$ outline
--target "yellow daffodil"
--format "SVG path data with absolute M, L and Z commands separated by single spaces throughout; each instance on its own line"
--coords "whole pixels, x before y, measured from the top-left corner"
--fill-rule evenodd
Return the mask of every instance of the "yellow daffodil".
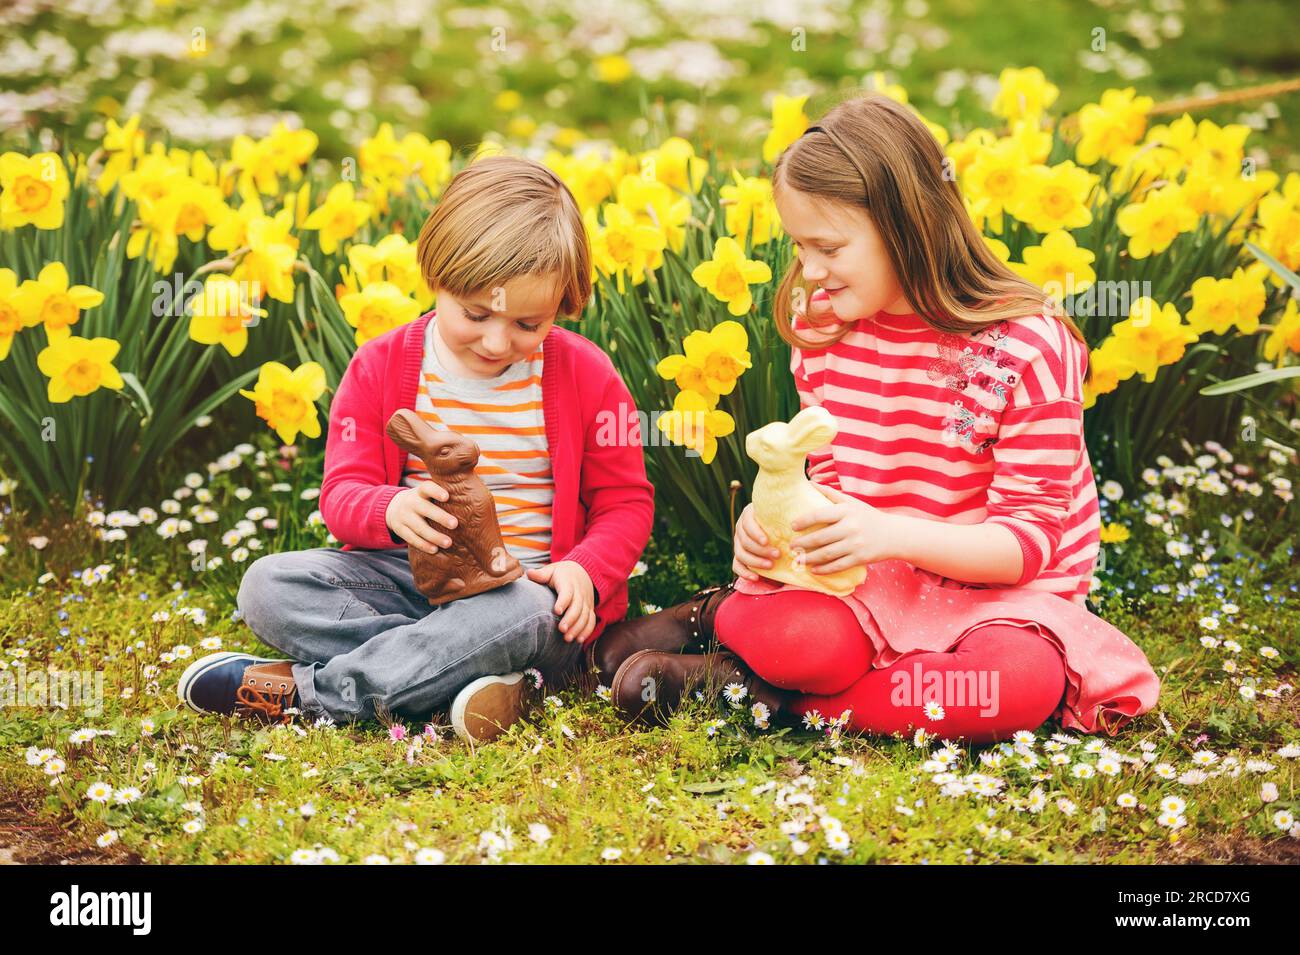
M 7 152 L 0 156 L 0 227 L 7 230 L 30 224 L 41 230 L 59 229 L 63 224 L 65 200 L 70 189 L 67 171 L 62 159 L 54 152 L 37 153 L 29 157 L 15 152 Z
M 1300 354 L 1300 311 L 1295 298 L 1288 297 L 1286 307 L 1265 342 L 1263 348 L 1264 357 L 1281 365 L 1284 353 Z
M 999 77 L 999 89 L 990 108 L 994 114 L 1010 121 L 1028 117 L 1038 117 L 1054 103 L 1059 93 L 1059 88 L 1047 81 L 1042 71 L 1035 66 L 1022 69 L 1004 68 Z
M 984 128 L 975 128 L 968 133 L 965 138 L 953 141 L 945 147 L 945 152 L 952 161 L 951 166 L 952 174 L 959 178 L 964 177 L 968 168 L 982 151 L 998 141 L 997 135 Z
M 1186 203 L 1180 186 L 1175 183 L 1145 192 L 1141 201 L 1127 205 L 1119 211 L 1116 220 L 1119 230 L 1129 237 L 1128 252 L 1134 258 L 1139 259 L 1165 251 L 1179 234 L 1194 229 L 1198 221 L 1197 215 Z
M 450 143 L 444 139 L 431 141 L 419 133 L 408 133 L 401 141 L 400 148 L 410 165 L 412 172 L 424 188 L 422 198 L 427 201 L 437 197 L 450 180 L 452 151 Z
M 52 342 L 37 355 L 37 364 L 40 371 L 50 379 L 47 390 L 48 400 L 53 403 L 65 403 L 75 396 L 85 396 L 103 387 L 119 391 L 124 385 L 124 381 L 112 362 L 120 348 L 120 343 L 110 338 L 86 339 L 69 335 Z
M 1183 323 L 1180 315 L 1172 303 L 1160 306 L 1150 298 L 1142 297 L 1133 304 L 1128 318 L 1116 324 L 1111 331 L 1117 353 L 1134 366 L 1147 382 L 1153 382 L 1158 368 L 1175 362 L 1183 357 L 1186 344 L 1197 341 L 1198 335 L 1191 327 Z
M 1196 165 L 1201 165 L 1215 178 L 1224 179 L 1242 176 L 1242 161 L 1244 157 L 1244 143 L 1250 132 L 1250 128 L 1242 124 L 1231 124 L 1221 127 L 1210 120 L 1204 119 L 1197 124 L 1196 143 L 1197 154 L 1193 161 Z
M 738 377 L 747 369 L 752 367 L 746 330 L 739 322 L 727 320 L 707 331 L 697 330 L 687 335 L 683 342 L 683 354 L 670 355 L 659 362 L 655 369 L 662 378 L 674 380 L 680 389 L 698 392 L 712 408 L 719 395 L 729 394 L 734 390 Z
M 551 150 L 543 160 L 569 187 L 584 214 L 589 209 L 595 209 L 613 195 L 616 184 L 623 174 L 619 163 L 610 161 L 595 151 L 588 151 L 579 156 L 567 156 Z
M 708 464 L 715 458 L 717 450 L 717 439 L 733 432 L 735 428 L 735 421 L 728 413 L 711 408 L 706 399 L 693 391 L 682 391 L 676 396 L 673 409 L 659 417 L 656 424 L 674 443 L 688 447 L 698 452 L 703 463 Z
M 294 296 L 293 274 L 299 240 L 289 234 L 294 214 L 289 210 L 282 210 L 274 216 L 257 215 L 246 225 L 246 241 L 249 251 L 242 256 L 232 275 L 235 280 L 244 283 L 251 296 L 258 300 L 265 294 L 278 301 L 292 303 Z
M 309 215 L 304 225 L 305 229 L 318 230 L 321 251 L 328 255 L 335 252 L 340 242 L 353 236 L 361 225 L 369 219 L 371 212 L 371 204 L 355 198 L 355 190 L 351 182 L 342 182 L 331 187 L 324 203 Z
M 1045 233 L 1055 230 L 1082 228 L 1093 220 L 1087 203 L 1099 177 L 1067 160 L 1053 167 L 1031 166 L 1026 172 L 1024 186 L 1008 207 L 1014 216 L 1037 231 Z
M 1078 245 L 1071 234 L 1061 229 L 1046 234 L 1041 245 L 1026 247 L 1023 251 L 1024 264 L 1011 263 L 1011 267 L 1019 274 L 1040 287 L 1058 301 L 1082 291 L 1095 282 L 1096 276 L 1091 264 L 1095 259 L 1095 253 Z
M 872 71 L 865 85 L 867 89 L 884 95 L 903 105 L 908 105 L 908 95 L 904 87 L 898 84 L 888 82 L 883 71 Z
M 392 282 L 383 281 L 368 285 L 358 292 L 344 295 L 339 301 L 346 320 L 356 329 L 355 338 L 358 346 L 418 317 L 421 311 L 419 303 L 408 297 Z
M 391 180 L 401 184 L 411 174 L 413 166 L 411 160 L 399 143 L 390 124 L 386 122 L 381 124 L 375 135 L 362 141 L 358 154 L 358 159 L 361 170 L 380 180 Z
M 1014 270 L 1020 267 L 1018 263 L 1010 263 L 1010 251 L 1008 246 L 999 239 L 985 235 L 980 236 L 999 260 L 1003 262 L 1011 265 Z
M 793 97 L 777 94 L 774 100 L 772 110 L 772 127 L 765 139 L 762 149 L 763 160 L 768 163 L 773 163 L 784 150 L 801 136 L 810 124 L 804 110 L 808 95 Z
M 1258 206 L 1259 233 L 1257 238 L 1260 245 L 1290 270 L 1300 269 L 1300 174 L 1292 172 L 1287 175 L 1281 193 L 1274 192 L 1262 197 Z
M 386 236 L 373 246 L 358 243 L 349 246 L 347 253 L 352 272 L 356 279 L 355 285 L 350 286 L 350 291 L 358 291 L 363 287 L 381 281 L 391 282 L 407 295 L 413 295 L 426 310 L 433 300 L 433 294 L 428 288 L 422 276 L 417 259 L 417 245 L 406 240 L 402 235 L 394 233 Z
M 1137 371 L 1136 366 L 1126 357 L 1123 344 L 1113 337 L 1108 337 L 1099 348 L 1092 350 L 1089 361 L 1090 378 L 1083 386 L 1083 408 L 1090 408 L 1095 404 L 1097 396 L 1115 391 L 1120 382 L 1132 377 Z
M 123 174 L 130 171 L 137 159 L 143 155 L 145 150 L 145 136 L 139 128 L 140 114 L 133 114 L 124 126 L 119 124 L 112 118 L 107 119 L 105 125 L 106 131 L 101 145 L 106 157 L 103 171 L 95 184 L 102 195 L 107 195 Z
M 638 222 L 655 227 L 663 233 L 667 246 L 680 253 L 685 243 L 685 227 L 690 215 L 690 200 L 684 195 L 676 193 L 662 182 L 639 175 L 625 175 L 620 181 L 616 190 L 617 205 L 632 212 Z M 662 256 L 657 254 L 651 257 L 650 268 L 658 268 L 662 261 Z
M 1008 138 L 1019 145 L 1028 161 L 1035 165 L 1045 164 L 1050 153 L 1052 142 L 1052 132 L 1041 127 L 1037 117 L 1017 120 L 1012 125 L 1012 132 Z
M 248 327 L 255 322 L 256 317 L 263 317 L 268 313 L 247 303 L 243 295 L 243 287 L 228 275 L 212 275 L 206 279 L 202 291 L 191 299 L 190 337 L 195 341 L 207 345 L 221 344 L 232 357 L 242 354 L 248 343 Z
M 238 191 L 246 201 L 256 199 L 258 195 L 276 195 L 279 191 L 279 160 L 269 139 L 256 140 L 245 134 L 237 134 L 232 141 L 230 166 L 238 170 Z
M 604 226 L 597 225 L 595 209 L 588 209 L 585 218 L 591 238 L 594 267 L 605 275 L 615 277 L 619 294 L 624 292 L 624 277 L 630 275 L 634 286 L 645 280 L 647 271 L 657 267 L 662 260 L 662 254 L 667 242 L 661 229 L 639 222 L 632 212 L 615 203 L 610 203 L 603 206 Z
M 765 263 L 745 258 L 743 248 L 731 237 L 725 236 L 718 239 L 715 245 L 712 259 L 701 263 L 691 272 L 693 280 L 721 301 L 726 302 L 730 313 L 737 316 L 747 313 L 751 309 L 753 301 L 749 285 L 769 282 L 772 277 L 770 267 Z
M 1188 171 L 1181 184 L 1182 195 L 1186 204 L 1198 217 L 1211 213 L 1219 204 L 1219 194 L 1222 187 L 1220 181 L 1196 164 Z
M 18 332 L 39 322 L 39 318 L 31 317 L 23 303 L 17 276 L 10 268 L 0 268 L 0 362 L 8 357 L 13 341 Z
M 1086 104 L 1078 114 L 1079 129 L 1083 133 L 1076 149 L 1076 157 L 1082 165 L 1092 165 L 1103 159 L 1110 161 L 1123 149 L 1139 142 L 1146 130 L 1146 118 L 1154 102 L 1150 96 L 1136 96 L 1133 87 L 1124 89 L 1109 89 L 1104 92 L 1099 103 Z
M 946 147 L 950 141 L 950 134 L 946 128 L 929 120 L 913 107 L 912 112 L 919 118 L 936 140 L 941 148 Z
M 319 137 L 309 129 L 290 129 L 284 121 L 278 121 L 264 141 L 277 174 L 288 178 L 296 182 L 301 176 L 302 167 L 312 158 L 319 144 Z
M 149 152 L 140 159 L 132 169 L 123 173 L 120 180 L 121 194 L 136 201 L 140 206 L 161 201 L 175 188 L 180 181 L 188 176 L 188 160 L 179 163 L 176 157 L 168 154 L 159 143 L 153 143 Z
M 708 161 L 695 155 L 694 146 L 687 140 L 676 136 L 667 138 L 656 150 L 646 154 L 643 160 L 653 162 L 653 174 L 660 182 L 677 191 L 687 193 L 698 193 L 708 169 Z
M 737 170 L 733 169 L 734 184 L 723 185 L 720 189 L 721 202 L 725 211 L 725 227 L 730 234 L 743 244 L 748 234 L 753 246 L 766 244 L 782 232 L 770 180 L 757 177 L 745 177 Z
M 104 299 L 103 293 L 85 285 L 70 286 L 67 268 L 61 262 L 51 262 L 43 268 L 36 279 L 24 282 L 18 294 L 18 301 L 25 323 L 29 325 L 44 323 L 49 342 L 53 342 L 71 336 L 71 327 L 78 322 L 82 310 L 98 306 Z
M 257 382 L 252 390 L 241 389 L 240 394 L 254 402 L 257 416 L 265 420 L 285 444 L 293 444 L 299 432 L 314 439 L 320 436 L 321 430 L 314 403 L 326 389 L 326 377 L 323 367 L 315 362 L 306 362 L 293 371 L 281 363 L 272 361 L 262 365 Z
M 1187 314 L 1187 322 L 1199 335 L 1209 331 L 1222 336 L 1234 325 L 1243 334 L 1252 334 L 1258 330 L 1260 316 L 1266 303 L 1266 291 L 1262 275 L 1249 273 L 1244 268 L 1237 268 L 1231 277 L 1219 279 L 1209 276 L 1198 278 L 1191 286 L 1193 305 Z
M 247 245 L 247 229 L 250 222 L 263 215 L 264 211 L 260 201 L 243 201 L 237 210 L 228 206 L 222 211 L 218 210 L 217 220 L 208 232 L 207 242 L 214 250 L 232 252 Z
M 999 225 L 1002 212 L 1019 202 L 1027 184 L 1028 163 L 1021 145 L 1013 140 L 1005 139 L 979 150 L 975 158 L 966 169 L 963 185 L 965 192 L 975 204 L 986 200 L 980 210 L 983 216 L 994 221 L 995 228 Z

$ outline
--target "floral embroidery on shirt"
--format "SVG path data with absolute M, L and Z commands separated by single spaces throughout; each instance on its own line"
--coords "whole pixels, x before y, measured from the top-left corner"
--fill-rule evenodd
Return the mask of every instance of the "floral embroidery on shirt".
M 953 333 L 941 333 L 936 342 L 939 355 L 928 366 L 927 375 L 931 379 L 958 393 L 964 393 L 972 383 L 995 397 L 1001 407 L 1006 405 L 1018 379 L 1013 359 L 1003 348 L 1009 337 L 1009 325 L 1005 320 L 965 336 Z
M 997 440 L 996 436 L 985 438 L 976 431 L 986 429 L 993 425 L 993 418 L 981 409 L 977 411 L 966 407 L 960 398 L 953 401 L 953 408 L 943 420 L 943 440 L 949 444 L 960 444 L 976 455 L 981 454 L 989 449 Z
M 964 392 L 977 368 L 977 358 L 973 350 L 962 336 L 952 333 L 942 333 L 937 340 L 939 357 L 933 360 L 927 369 L 927 375 L 932 381 L 941 382 L 949 389 L 959 392 Z
M 1003 320 L 971 334 L 975 344 L 967 347 L 974 350 L 973 363 L 974 369 L 970 376 L 973 383 L 998 399 L 1001 406 L 1005 406 L 1018 380 L 1018 375 L 1013 368 L 1013 358 L 1002 349 L 1009 337 L 1009 323 Z M 987 336 L 988 341 L 982 341 Z

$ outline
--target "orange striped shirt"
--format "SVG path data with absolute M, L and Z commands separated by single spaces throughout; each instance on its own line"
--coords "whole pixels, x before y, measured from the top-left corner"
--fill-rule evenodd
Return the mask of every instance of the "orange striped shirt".
M 438 359 L 433 343 L 437 319 L 428 322 L 415 411 L 434 428 L 454 430 L 476 442 L 481 452 L 476 471 L 493 495 L 502 536 L 509 552 L 527 566 L 542 566 L 550 561 L 551 525 L 554 485 L 543 414 L 542 381 L 543 350 L 541 345 L 525 360 L 514 363 L 494 378 L 465 378 L 449 372 Z M 421 459 L 409 454 L 403 468 L 403 485 L 412 486 L 431 478 Z

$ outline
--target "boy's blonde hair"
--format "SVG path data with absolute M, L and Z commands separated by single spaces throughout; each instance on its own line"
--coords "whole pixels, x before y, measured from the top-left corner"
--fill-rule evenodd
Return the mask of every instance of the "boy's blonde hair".
M 454 176 L 420 231 L 417 252 L 422 275 L 431 290 L 444 290 L 457 298 L 504 285 L 510 279 L 527 275 L 554 275 L 562 292 L 559 314 L 577 319 L 592 296 L 591 253 L 583 216 L 570 190 L 554 172 L 534 160 L 501 155 L 479 158 Z

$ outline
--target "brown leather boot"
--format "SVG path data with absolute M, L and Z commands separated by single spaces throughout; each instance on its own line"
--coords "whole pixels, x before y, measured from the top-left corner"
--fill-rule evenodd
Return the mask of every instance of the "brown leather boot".
M 611 688 L 611 700 L 616 709 L 630 721 L 663 725 L 685 696 L 696 689 L 717 692 L 730 683 L 739 683 L 747 689 L 747 700 L 765 702 L 773 718 L 783 709 L 790 694 L 763 681 L 732 653 L 686 654 L 643 649 L 631 655 L 618 669 Z
M 594 669 L 601 684 L 611 686 L 618 669 L 632 654 L 645 649 L 677 653 L 690 649 L 701 651 L 709 647 L 714 639 L 713 623 L 719 606 L 734 590 L 734 581 L 724 586 L 715 586 L 698 591 L 690 600 L 645 616 L 618 622 L 605 630 L 587 649 L 588 670 Z

